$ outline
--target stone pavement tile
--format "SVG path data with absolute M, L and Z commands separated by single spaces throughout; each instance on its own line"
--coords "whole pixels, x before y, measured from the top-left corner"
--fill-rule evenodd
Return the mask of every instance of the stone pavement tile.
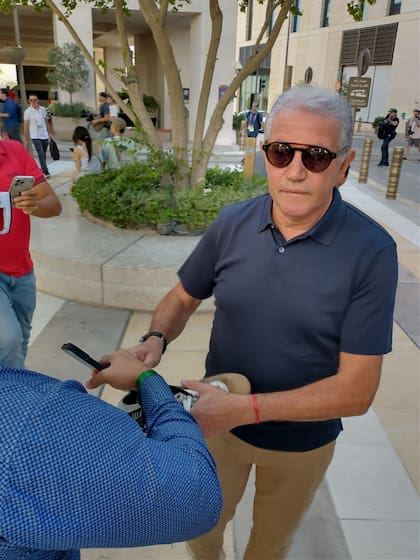
M 418 409 L 390 408 L 375 406 L 375 411 L 407 472 L 418 493 L 420 494 L 420 468 L 419 441 L 419 433 L 420 417 Z
M 36 307 L 32 322 L 30 341 L 30 344 L 33 343 L 38 336 L 48 324 L 52 317 L 61 307 L 64 304 L 65 300 L 41 292 L 37 292 L 36 298 Z
M 401 235 L 391 228 L 387 226 L 387 230 L 392 236 L 397 244 L 398 259 L 404 266 L 407 269 L 418 279 L 420 279 L 420 256 L 419 251 L 420 237 L 420 233 L 418 233 L 419 244 L 416 246 Z
M 26 367 L 64 380 L 69 379 L 75 379 L 83 383 L 89 378 L 89 368 L 64 353 L 61 349 L 62 343 L 71 342 L 79 346 L 94 358 L 104 355 L 107 351 L 115 349 L 125 329 L 128 318 L 128 311 L 101 307 L 94 307 L 66 301 L 58 310 L 35 340 L 30 346 L 26 363 Z M 94 390 L 95 395 L 102 390 Z
M 420 348 L 420 283 L 399 281 L 397 291 L 394 319 L 404 330 L 416 344 Z M 402 267 L 400 264 L 400 271 Z
M 420 353 L 418 348 L 401 328 L 394 323 L 393 351 L 384 357 L 381 381 L 373 405 L 375 411 L 417 490 L 420 491 L 419 436 L 420 405 L 419 401 L 420 393 L 419 373 L 420 369 Z
M 361 520 L 343 520 L 343 527 L 348 539 L 350 552 L 352 560 L 415 560 L 419 558 L 419 526 L 417 521 L 395 521 Z
M 167 352 L 172 351 L 185 351 L 192 350 L 207 351 L 208 347 L 210 331 L 213 316 L 213 312 L 203 312 L 197 311 L 190 318 L 183 332 L 180 336 L 169 345 Z M 122 343 L 123 347 L 132 345 L 137 343 L 140 336 L 148 331 L 149 329 L 152 316 L 152 312 L 134 312 L 131 317 Z
M 176 543 L 167 545 L 157 545 L 149 547 L 141 547 L 118 549 L 86 549 L 81 551 L 81 560 L 156 560 L 190 560 L 183 543 Z
M 420 357 L 418 349 L 407 337 L 407 340 L 399 342 L 392 352 L 384 357 L 381 382 L 374 400 L 374 407 L 379 406 L 391 408 L 404 408 L 419 409 L 419 375 Z
M 417 493 L 395 450 L 390 445 L 340 444 L 336 448 L 334 459 L 330 465 L 328 471 L 327 478 L 338 516 L 342 521 L 352 519 L 368 520 L 419 521 L 419 506 Z

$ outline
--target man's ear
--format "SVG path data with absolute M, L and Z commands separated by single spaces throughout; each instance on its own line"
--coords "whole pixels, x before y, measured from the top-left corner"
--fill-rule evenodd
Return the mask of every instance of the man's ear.
M 340 166 L 339 173 L 337 178 L 336 185 L 338 187 L 342 185 L 345 181 L 348 175 L 350 167 L 351 162 L 354 160 L 355 156 L 355 150 L 349 150 L 349 151 L 346 157 L 343 161 Z

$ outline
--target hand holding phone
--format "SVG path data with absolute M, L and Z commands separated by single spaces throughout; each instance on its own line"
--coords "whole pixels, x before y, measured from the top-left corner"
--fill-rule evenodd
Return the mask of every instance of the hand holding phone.
M 35 178 L 32 176 L 25 176 L 15 176 L 13 179 L 11 184 L 9 188 L 9 192 L 11 200 L 12 205 L 14 205 L 14 201 L 15 197 L 19 195 L 24 191 L 32 189 L 34 185 Z
M 64 343 L 61 347 L 61 349 L 74 358 L 83 364 L 91 369 L 94 369 L 99 371 L 104 369 L 108 366 L 101 363 L 93 358 L 88 354 L 82 350 L 77 346 L 71 343 Z

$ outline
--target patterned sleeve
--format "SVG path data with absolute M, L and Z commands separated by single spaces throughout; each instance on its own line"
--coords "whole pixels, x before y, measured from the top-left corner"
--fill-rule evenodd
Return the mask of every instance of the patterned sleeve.
M 148 438 L 126 413 L 84 392 L 81 386 L 74 382 L 60 383 L 57 390 L 50 390 L 42 400 L 38 399 L 27 412 L 23 429 L 10 457 L 6 489 L 2 494 L 2 511 L 9 512 L 4 519 L 0 513 L 2 534 L 5 539 L 23 547 L 46 550 L 67 550 L 102 547 L 132 547 L 188 540 L 208 531 L 217 523 L 221 507 L 221 496 L 215 466 L 196 422 L 175 400 L 165 381 L 159 376 L 151 376 L 142 385 L 142 402 L 148 421 Z

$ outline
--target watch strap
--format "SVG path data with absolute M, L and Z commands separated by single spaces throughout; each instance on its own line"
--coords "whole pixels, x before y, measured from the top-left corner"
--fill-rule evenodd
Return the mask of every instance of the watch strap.
M 139 340 L 140 343 L 142 343 L 152 336 L 154 336 L 161 339 L 163 345 L 162 354 L 162 356 L 165 352 L 168 344 L 168 342 L 164 334 L 158 331 L 149 331 L 149 332 L 142 336 Z

